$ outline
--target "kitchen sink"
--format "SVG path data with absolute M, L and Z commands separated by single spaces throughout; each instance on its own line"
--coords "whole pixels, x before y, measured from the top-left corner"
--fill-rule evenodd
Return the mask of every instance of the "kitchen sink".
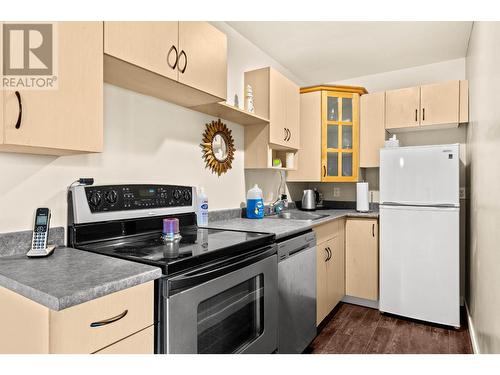
M 285 211 L 278 214 L 267 216 L 265 218 L 278 219 L 301 220 L 305 220 L 305 221 L 309 220 L 313 221 L 328 217 L 328 215 L 324 215 L 307 212 L 297 211 L 289 212 Z

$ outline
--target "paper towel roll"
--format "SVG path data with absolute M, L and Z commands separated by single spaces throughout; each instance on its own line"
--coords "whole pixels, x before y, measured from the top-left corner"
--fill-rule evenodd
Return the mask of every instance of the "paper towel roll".
M 360 212 L 368 212 L 369 210 L 369 187 L 367 182 L 358 182 L 356 185 L 356 195 L 357 203 L 356 210 Z

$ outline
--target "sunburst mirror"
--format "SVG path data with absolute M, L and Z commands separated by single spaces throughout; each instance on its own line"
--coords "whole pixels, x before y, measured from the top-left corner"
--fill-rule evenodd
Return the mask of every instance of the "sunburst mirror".
M 219 119 L 206 124 L 206 127 L 201 145 L 203 152 L 203 157 L 205 161 L 206 167 L 210 169 L 219 176 L 231 169 L 235 150 L 234 145 L 234 141 L 231 130 L 227 128 L 227 126 Z

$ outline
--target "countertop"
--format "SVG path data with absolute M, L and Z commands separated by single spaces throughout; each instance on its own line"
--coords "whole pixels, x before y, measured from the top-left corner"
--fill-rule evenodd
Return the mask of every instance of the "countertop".
M 66 247 L 55 248 L 53 255 L 43 258 L 28 258 L 24 255 L 17 255 L 0 257 L 0 286 L 4 287 L 53 310 L 61 310 L 137 285 L 160 278 L 162 273 L 160 268 Z
M 324 209 L 313 212 L 319 215 L 328 215 L 328 217 L 312 221 L 310 220 L 299 220 L 271 218 L 253 219 L 240 218 L 210 222 L 207 227 L 217 229 L 240 230 L 254 232 L 275 233 L 277 239 L 283 238 L 309 229 L 313 227 L 339 218 L 346 217 L 379 218 L 379 211 L 363 212 L 357 212 L 356 210 L 340 209 L 332 209 L 322 210 Z M 288 210 L 292 212 L 296 210 Z

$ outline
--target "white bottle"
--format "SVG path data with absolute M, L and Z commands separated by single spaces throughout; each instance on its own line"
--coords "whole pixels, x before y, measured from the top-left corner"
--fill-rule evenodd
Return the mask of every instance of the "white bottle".
M 203 187 L 200 187 L 198 191 L 197 200 L 197 222 L 198 226 L 207 226 L 208 224 L 208 198 Z

